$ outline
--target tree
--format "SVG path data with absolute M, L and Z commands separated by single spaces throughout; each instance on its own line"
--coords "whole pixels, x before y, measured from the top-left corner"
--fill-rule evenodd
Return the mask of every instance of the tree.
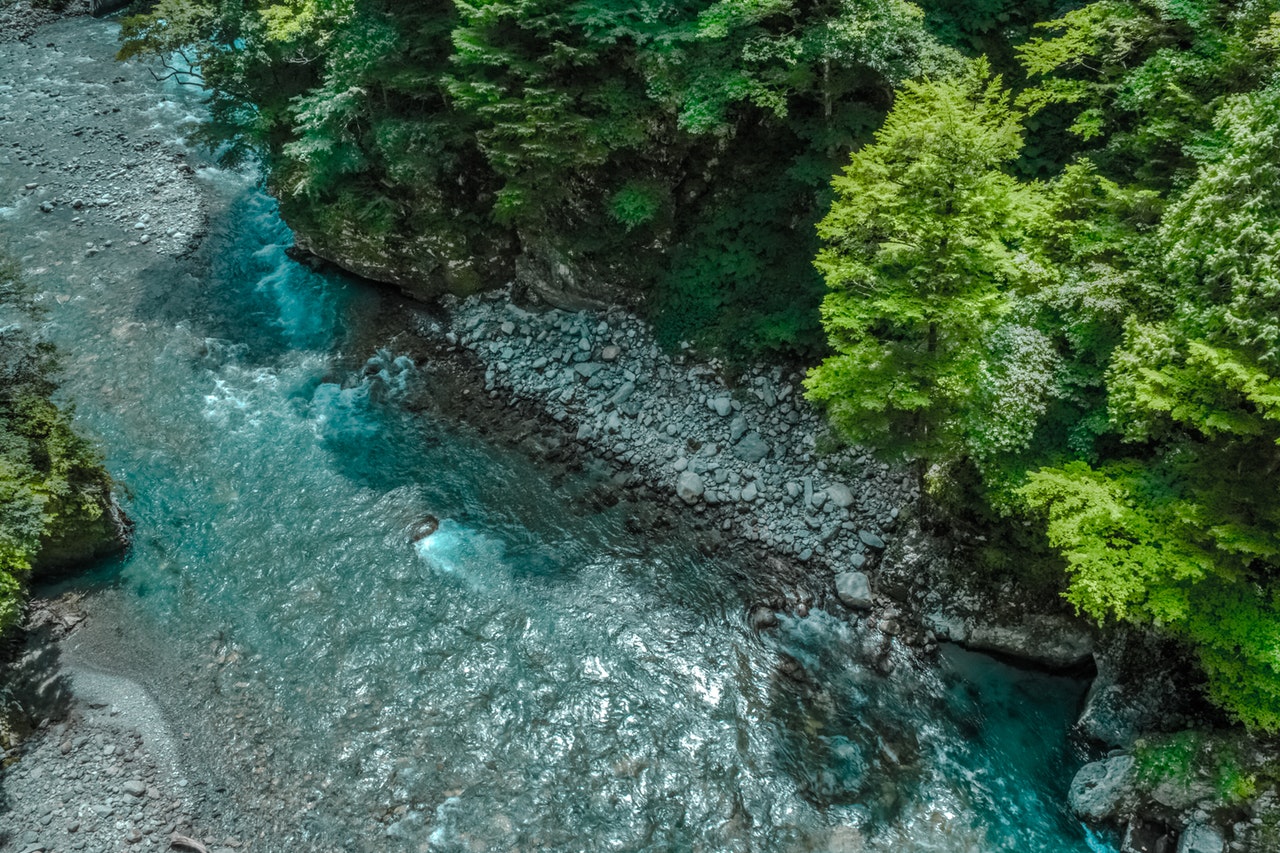
M 834 354 L 811 372 L 806 382 L 809 398 L 825 405 L 836 426 L 854 440 L 935 460 L 960 458 L 980 438 L 983 419 L 972 404 L 1000 371 L 991 354 L 998 329 L 1011 312 L 1014 293 L 1033 286 L 1041 274 L 1027 247 L 1043 206 L 1039 187 L 1021 183 L 1001 170 L 1019 154 L 1022 129 L 998 78 L 990 79 L 987 63 L 978 60 L 953 79 L 906 83 L 873 144 L 860 150 L 833 184 L 837 197 L 818 231 L 827 244 L 815 261 L 829 287 L 821 315 Z M 1017 407 L 1018 401 L 1003 399 L 1001 405 Z
M 1269 730 L 1280 729 L 1280 504 L 1273 478 L 1280 466 L 1280 242 L 1280 88 L 1273 86 L 1225 100 L 1214 122 L 1214 145 L 1203 148 L 1195 180 L 1166 210 L 1156 238 L 1156 252 L 1142 272 L 1157 296 L 1127 322 L 1122 343 L 1111 356 L 1107 377 L 1111 427 L 1125 440 L 1129 458 L 1107 461 L 1095 469 L 1080 461 L 1035 472 L 1022 492 L 1029 506 L 1044 513 L 1050 542 L 1064 555 L 1072 578 L 1068 598 L 1093 617 L 1151 621 L 1193 642 L 1208 676 L 1211 695 L 1244 723 Z

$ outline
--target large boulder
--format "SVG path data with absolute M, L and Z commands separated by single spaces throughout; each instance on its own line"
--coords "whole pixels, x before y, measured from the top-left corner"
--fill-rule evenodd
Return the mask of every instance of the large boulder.
M 1134 759 L 1130 755 L 1122 754 L 1104 760 L 1087 764 L 1078 771 L 1071 784 L 1069 792 L 1069 802 L 1074 813 L 1083 820 L 1095 823 L 1113 820 L 1133 805 L 1135 780 Z
M 826 492 L 829 499 L 833 504 L 839 508 L 847 508 L 854 503 L 854 496 L 850 488 L 846 485 L 842 483 L 836 483 L 826 487 Z
M 1177 849 L 1177 853 L 1223 853 L 1226 843 L 1223 833 L 1215 827 L 1193 822 L 1182 833 Z
M 686 470 L 680 474 L 677 480 L 676 489 L 677 496 L 686 503 L 694 504 L 701 498 L 705 491 L 705 486 L 700 476 L 694 472 Z
M 863 572 L 852 571 L 842 573 L 836 576 L 835 583 L 837 594 L 841 601 L 847 606 L 853 609 L 869 609 L 873 606 L 872 594 L 867 576 Z
M 758 463 L 769 455 L 771 448 L 756 431 L 750 431 L 745 434 L 732 449 L 733 455 L 742 460 L 752 464 Z
M 1019 622 L 1000 624 L 975 624 L 970 627 L 965 645 L 973 650 L 994 652 L 1056 669 L 1074 668 L 1089 662 L 1094 648 L 1094 636 L 1088 625 L 1081 620 L 1057 615 L 1025 614 Z
M 1208 712 L 1199 682 L 1199 670 L 1189 661 L 1187 649 L 1147 628 L 1111 627 L 1102 633 L 1094 653 L 1097 673 L 1076 726 L 1077 730 L 1092 740 L 1109 746 L 1127 748 L 1144 732 L 1195 728 Z

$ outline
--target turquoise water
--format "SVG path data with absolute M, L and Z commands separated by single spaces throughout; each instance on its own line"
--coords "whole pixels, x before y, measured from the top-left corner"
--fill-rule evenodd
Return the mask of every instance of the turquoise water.
M 78 656 L 138 679 L 156 695 L 181 743 L 251 834 L 266 833 L 261 849 L 404 850 L 1084 851 L 1098 848 L 1064 809 L 1066 787 L 1079 761 L 1066 741 L 1085 683 L 1024 672 L 950 648 L 935 666 L 902 665 L 885 678 L 863 663 L 862 637 L 846 623 L 819 612 L 759 636 L 746 626 L 740 567 L 703 558 L 680 529 L 652 537 L 628 532 L 626 504 L 602 511 L 583 496 L 601 485 L 586 476 L 556 476 L 417 405 L 441 392 L 408 356 L 404 338 L 380 328 L 387 298 L 376 290 L 294 264 L 283 252 L 291 240 L 271 201 L 244 177 L 208 168 L 199 176 L 214 211 L 208 238 L 194 259 L 60 271 L 51 261 L 69 251 L 55 234 L 28 242 L 29 266 L 47 261 L 48 329 L 69 363 L 65 386 L 83 428 L 102 442 L 137 525 L 134 550 L 94 575 L 93 622 Z M 415 546 L 407 532 L 427 512 L 444 519 L 438 535 Z

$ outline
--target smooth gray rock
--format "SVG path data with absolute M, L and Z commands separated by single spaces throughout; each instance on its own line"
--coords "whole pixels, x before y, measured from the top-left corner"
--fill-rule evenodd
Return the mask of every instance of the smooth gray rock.
M 1070 786 L 1069 801 L 1074 813 L 1083 820 L 1099 822 L 1115 817 L 1126 807 L 1133 794 L 1134 774 L 1134 760 L 1132 756 L 1125 754 L 1085 765 L 1078 771 Z
M 766 381 L 761 384 L 761 400 L 767 408 L 773 408 L 777 402 L 776 396 L 770 384 Z
M 881 550 L 885 549 L 885 543 L 879 535 L 867 530 L 860 530 L 858 534 L 860 540 L 869 547 Z
M 854 496 L 849 487 L 841 483 L 836 483 L 826 487 L 826 492 L 828 497 L 834 505 L 840 508 L 847 508 L 853 504 L 854 500 Z
M 726 417 L 730 415 L 732 411 L 732 403 L 730 397 L 718 397 L 712 400 L 711 405 L 714 411 L 721 417 Z
M 747 431 L 747 425 L 746 420 L 743 416 L 739 415 L 733 418 L 730 427 L 730 442 L 737 442 Z
M 759 462 L 769 455 L 771 448 L 755 430 L 747 433 L 733 446 L 732 453 L 738 458 L 753 464 Z
M 757 499 L 759 495 L 756 483 L 752 482 L 746 485 L 742 490 L 741 497 L 743 501 L 752 502 Z
M 616 345 L 607 345 L 601 351 L 600 356 L 603 362 L 613 362 L 621 355 L 621 348 Z
M 1215 827 L 1197 823 L 1191 823 L 1182 834 L 1177 849 L 1177 853 L 1223 853 L 1226 843 L 1223 833 Z
M 629 400 L 636 390 L 636 386 L 634 382 L 627 381 L 623 383 L 609 400 L 609 403 L 614 406 L 621 406 Z
M 696 503 L 703 495 L 705 491 L 705 486 L 700 476 L 694 472 L 685 470 L 677 479 L 676 492 L 679 498 L 689 504 Z
M 141 797 L 146 793 L 147 787 L 145 783 L 139 780 L 130 780 L 124 782 L 121 786 L 121 790 L 128 795 L 135 797 Z
M 855 571 L 841 573 L 835 577 L 835 585 L 838 596 L 845 605 L 853 609 L 870 609 L 873 604 L 872 596 L 868 578 L 864 573 Z
M 1094 647 L 1094 637 L 1088 626 L 1081 620 L 1062 616 L 1025 614 L 1020 622 L 1009 624 L 973 624 L 965 645 L 974 650 L 995 652 L 1030 661 L 1054 668 L 1070 668 L 1083 664 L 1091 657 Z
M 582 378 L 587 379 L 591 378 L 605 366 L 603 364 L 595 362 L 583 362 L 575 365 L 574 369 Z

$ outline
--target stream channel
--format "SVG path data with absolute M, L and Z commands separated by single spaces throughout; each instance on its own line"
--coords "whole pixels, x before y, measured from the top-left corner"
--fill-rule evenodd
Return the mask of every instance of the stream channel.
M 429 375 L 411 362 L 380 320 L 399 300 L 362 282 L 312 271 L 285 256 L 292 237 L 253 175 L 219 169 L 180 141 L 201 110 L 193 94 L 155 81 L 136 65 L 113 67 L 114 25 L 78 18 L 42 30 L 30 46 L 0 44 L 0 227 L 42 297 L 45 333 L 64 353 L 63 398 L 75 402 L 78 427 L 101 444 L 137 529 L 133 550 L 77 579 L 89 618 L 60 652 L 68 671 L 112 673 L 142 685 L 160 708 L 187 774 L 208 784 L 254 850 L 1105 851 L 1067 811 L 1066 788 L 1081 759 L 1067 738 L 1087 682 L 1028 672 L 946 646 L 938 662 L 876 675 L 842 620 L 819 611 L 762 634 L 748 628 L 737 566 L 702 556 L 680 533 L 657 540 L 628 531 L 624 509 L 601 509 L 579 498 L 599 485 L 588 474 L 552 477 L 521 455 L 406 399 L 432 395 Z M 121 158 L 138 140 L 141 150 L 120 166 L 117 198 L 76 210 L 65 188 L 53 213 L 39 211 L 45 181 L 73 186 L 103 164 L 93 146 Z M 159 221 L 194 214 L 171 179 L 146 171 L 175 157 L 192 164 L 203 239 L 192 253 Z M 49 136 L 112 109 L 110 132 L 76 135 L 75 169 Z M 444 519 L 439 534 L 415 546 L 405 531 L 426 512 Z M 150 219 L 133 228 L 132 198 L 149 184 Z

